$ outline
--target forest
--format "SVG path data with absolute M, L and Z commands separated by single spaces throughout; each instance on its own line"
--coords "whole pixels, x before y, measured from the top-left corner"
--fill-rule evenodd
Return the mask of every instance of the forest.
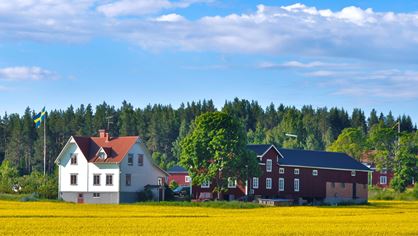
M 221 108 L 216 108 L 212 100 L 206 100 L 181 104 L 177 109 L 169 105 L 154 104 L 141 108 L 134 107 L 131 103 L 124 101 L 120 107 L 111 106 L 104 102 L 94 107 L 90 104 L 77 107 L 70 106 L 64 110 L 47 110 L 46 126 L 47 138 L 47 173 L 53 173 L 55 166 L 53 162 L 71 135 L 84 136 L 97 136 L 98 129 L 109 128 L 110 136 L 139 135 L 146 143 L 156 163 L 163 168 L 168 168 L 178 163 L 180 152 L 180 140 L 187 134 L 194 119 L 202 113 L 219 110 L 239 118 L 243 123 L 246 130 L 249 143 L 265 143 L 274 144 L 280 147 L 300 149 L 319 150 L 345 151 L 359 160 L 365 151 L 372 150 L 379 155 L 387 158 L 380 158 L 383 164 L 391 166 L 385 162 L 395 155 L 397 144 L 399 148 L 400 136 L 397 132 L 397 125 L 399 121 L 401 133 L 417 141 L 416 126 L 407 114 L 395 118 L 391 112 L 387 114 L 380 113 L 373 109 L 367 116 L 361 109 L 353 109 L 350 113 L 343 108 L 331 107 L 315 108 L 309 105 L 298 108 L 291 106 L 271 104 L 264 108 L 255 101 L 243 100 L 236 98 L 232 101 L 226 101 Z M 38 112 L 29 107 L 21 114 L 4 114 L 0 119 L 0 161 L 7 160 L 15 167 L 20 175 L 26 175 L 34 171 L 43 172 L 43 126 L 36 129 L 32 117 Z M 413 143 L 412 148 L 414 152 L 418 143 Z

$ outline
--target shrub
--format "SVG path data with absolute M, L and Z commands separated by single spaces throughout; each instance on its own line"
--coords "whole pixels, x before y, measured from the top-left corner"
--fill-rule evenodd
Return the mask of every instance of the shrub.
M 412 192 L 414 197 L 416 197 L 414 198 L 418 200 L 418 184 L 415 184 L 415 187 L 414 187 Z
M 138 200 L 141 201 L 149 201 L 153 200 L 153 194 L 151 190 L 150 189 L 146 189 L 144 190 L 139 192 L 138 195 Z
M 169 188 L 173 190 L 177 188 L 179 186 L 177 182 L 174 180 L 170 182 L 169 187 Z

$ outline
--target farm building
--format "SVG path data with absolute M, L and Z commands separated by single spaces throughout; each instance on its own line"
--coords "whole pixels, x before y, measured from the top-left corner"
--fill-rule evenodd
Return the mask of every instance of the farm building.
M 110 137 L 108 133 L 104 130 L 99 130 L 99 137 L 80 137 L 72 136 L 68 141 L 59 155 L 55 162 L 59 167 L 59 197 L 65 201 L 83 203 L 121 203 L 138 201 L 138 195 L 145 187 L 149 187 L 153 193 L 155 199 L 163 199 L 162 185 L 166 182 L 168 175 L 166 172 L 153 163 L 151 156 L 141 138 L 137 136 L 117 137 Z
M 186 169 L 180 166 L 175 166 L 171 168 L 166 171 L 170 174 L 168 178 L 168 183 L 170 183 L 173 181 L 174 181 L 180 186 L 190 186 L 191 179 Z
M 248 145 L 248 148 L 256 153 L 259 161 L 261 175 L 257 177 L 252 177 L 245 181 L 249 184 L 232 182 L 228 184 L 228 191 L 224 194 L 224 198 L 228 200 L 238 199 L 248 195 L 253 195 L 260 198 L 269 198 L 292 199 L 295 203 L 310 202 L 323 202 L 327 203 L 350 202 L 361 203 L 367 201 L 368 195 L 368 178 L 369 168 L 344 153 L 340 153 L 320 151 L 316 151 L 296 150 L 277 148 L 273 145 Z M 193 186 L 193 198 L 201 198 L 213 190 L 214 184 L 207 182 L 200 186 Z

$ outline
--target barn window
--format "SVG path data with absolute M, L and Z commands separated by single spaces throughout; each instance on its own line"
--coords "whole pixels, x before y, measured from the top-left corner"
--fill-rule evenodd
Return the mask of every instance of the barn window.
M 318 174 L 318 170 L 313 170 L 312 173 L 313 176 L 317 176 Z
M 299 175 L 299 169 L 294 169 L 294 173 L 295 175 Z
M 380 184 L 383 185 L 387 184 L 387 176 L 380 176 Z
M 232 178 L 228 178 L 228 188 L 236 188 L 237 183 L 236 179 Z
M 259 178 L 257 177 L 253 177 L 253 189 L 258 189 L 259 185 Z
M 143 154 L 138 154 L 138 166 L 143 166 L 144 156 Z
M 284 168 L 279 168 L 279 174 L 284 174 Z
M 206 180 L 204 180 L 201 185 L 201 188 L 209 188 L 210 186 L 210 181 Z
M 77 185 L 77 174 L 71 174 L 70 177 L 70 184 L 73 185 Z
M 133 165 L 133 154 L 128 154 L 128 165 L 131 166 Z
M 93 177 L 93 185 L 98 186 L 100 185 L 100 174 L 94 174 Z
M 299 192 L 300 188 L 300 183 L 299 179 L 294 179 L 294 190 L 295 192 Z
M 272 170 L 272 160 L 271 159 L 267 159 L 266 162 L 266 170 L 267 172 L 271 172 Z
M 93 193 L 93 198 L 100 198 L 100 193 Z
M 272 187 L 272 179 L 270 178 L 266 178 L 266 189 L 271 189 Z
M 106 174 L 106 185 L 113 185 L 113 174 Z
M 189 176 L 185 176 L 185 181 L 186 183 L 190 183 L 191 181 L 191 177 Z
M 125 185 L 127 186 L 131 186 L 131 174 L 126 174 L 125 177 Z
M 71 156 L 71 165 L 77 165 L 77 154 L 76 153 L 73 153 L 69 156 Z
M 279 178 L 279 191 L 284 191 L 284 178 Z
M 356 176 L 356 171 L 352 170 L 354 171 L 351 171 L 351 176 Z

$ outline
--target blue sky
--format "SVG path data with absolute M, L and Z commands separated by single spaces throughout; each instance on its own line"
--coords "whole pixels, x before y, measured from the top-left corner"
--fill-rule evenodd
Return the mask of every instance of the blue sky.
M 335 106 L 350 109 L 357 107 L 369 112 L 372 107 L 387 114 L 390 109 L 395 115 L 410 114 L 416 123 L 418 119 L 418 1 L 372 1 L 281 1 L 153 0 L 12 0 L 0 3 L 0 113 L 22 112 L 28 106 L 34 109 L 63 109 L 71 105 L 109 103 L 118 107 L 124 99 L 139 107 L 154 103 L 171 104 L 176 107 L 182 102 L 203 99 L 213 99 L 218 107 L 235 97 L 258 101 L 263 107 L 271 103 L 300 106 L 311 103 L 314 107 Z

